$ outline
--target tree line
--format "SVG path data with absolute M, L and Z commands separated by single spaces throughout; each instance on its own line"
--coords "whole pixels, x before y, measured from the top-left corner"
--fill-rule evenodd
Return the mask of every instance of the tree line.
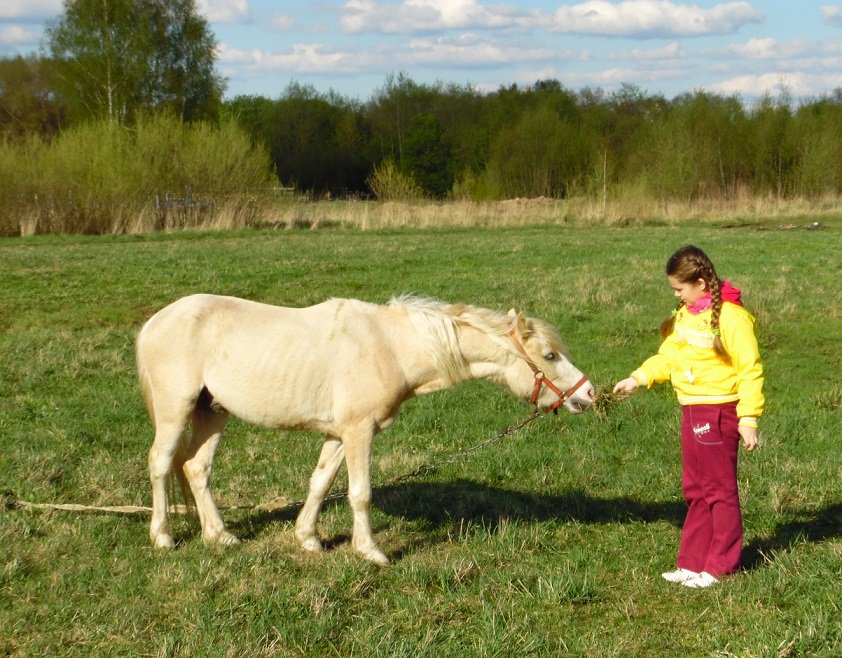
M 455 198 L 487 200 L 521 197 L 605 196 L 634 193 L 661 200 L 728 199 L 758 196 L 784 198 L 822 198 L 842 194 L 842 91 L 796 102 L 789 95 L 766 96 L 747 106 L 739 97 L 696 91 L 669 99 L 628 84 L 613 92 L 588 87 L 574 92 L 555 80 L 540 80 L 529 86 L 510 85 L 485 94 L 468 85 L 418 83 L 405 74 L 389 75 L 365 102 L 293 82 L 276 97 L 242 96 L 224 100 L 225 83 L 215 71 L 215 39 L 191 0 L 72 0 L 65 3 L 65 14 L 48 28 L 41 54 L 0 59 L 0 139 L 8 151 L 36 141 L 49 146 L 63 133 L 91 125 L 129 130 L 151 116 L 167 115 L 186 125 L 239 126 L 266 160 L 267 172 L 281 184 L 318 197 L 353 196 Z
M 734 198 L 747 195 L 773 195 L 780 198 L 838 196 L 842 188 L 842 90 L 797 105 L 788 95 L 767 96 L 748 107 L 737 97 L 697 91 L 668 100 L 627 84 L 611 94 L 599 89 L 568 90 L 558 80 L 543 80 L 527 87 L 512 86 L 481 94 L 469 86 L 420 84 L 405 75 L 390 76 L 367 102 L 356 102 L 332 93 L 322 94 L 311 87 L 291 84 L 277 100 L 254 96 L 236 98 L 223 104 L 223 109 L 268 149 L 279 178 L 307 191 L 330 193 L 368 193 L 387 164 L 408 178 L 427 196 L 470 198 L 480 200 L 540 196 L 563 198 L 575 195 L 604 195 L 619 189 L 635 189 L 660 199 Z

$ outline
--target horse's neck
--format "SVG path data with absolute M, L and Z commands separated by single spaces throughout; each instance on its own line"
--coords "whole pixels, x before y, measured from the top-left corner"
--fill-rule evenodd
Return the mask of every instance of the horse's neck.
M 458 345 L 453 345 L 454 351 L 450 359 L 440 356 L 432 359 L 427 351 L 419 351 L 406 346 L 395 346 L 396 354 L 409 385 L 415 395 L 427 394 L 448 388 L 465 381 L 476 379 L 499 380 L 504 363 L 507 357 L 504 349 L 484 332 L 469 325 L 462 325 L 457 332 Z
M 467 363 L 469 375 L 466 379 L 482 379 L 497 381 L 502 377 L 502 373 L 505 368 L 515 357 L 501 345 L 501 341 L 476 328 L 468 326 L 460 334 L 460 346 L 464 357 Z

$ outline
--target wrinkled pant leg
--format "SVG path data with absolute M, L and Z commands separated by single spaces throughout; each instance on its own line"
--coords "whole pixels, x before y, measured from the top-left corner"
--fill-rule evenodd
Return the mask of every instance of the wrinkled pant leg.
M 743 533 L 737 481 L 737 454 L 739 443 L 738 421 L 734 404 L 723 405 L 697 405 L 685 407 L 682 425 L 683 490 L 688 507 L 677 561 L 678 566 L 695 571 L 706 571 L 712 575 L 720 577 L 739 570 L 743 539 Z
M 708 551 L 712 535 L 712 522 L 711 513 L 702 491 L 695 437 L 692 431 L 692 422 L 688 407 L 683 407 L 681 435 L 682 469 L 682 488 L 685 501 L 688 507 L 682 530 L 678 554 L 676 562 L 678 567 L 697 572 L 703 571 L 706 563 Z

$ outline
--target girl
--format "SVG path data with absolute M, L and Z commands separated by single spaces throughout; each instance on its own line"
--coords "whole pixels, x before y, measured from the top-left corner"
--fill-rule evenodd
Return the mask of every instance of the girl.
M 757 425 L 764 408 L 763 371 L 754 330 L 754 319 L 742 306 L 740 291 L 718 277 L 711 261 L 701 249 L 687 245 L 675 252 L 667 261 L 666 274 L 679 302 L 673 313 L 661 326 L 663 341 L 657 354 L 649 358 L 629 377 L 615 384 L 614 393 L 632 393 L 640 384 L 649 387 L 669 380 L 676 391 L 683 413 L 681 439 L 683 469 L 682 486 L 688 509 L 681 537 L 676 570 L 662 574 L 666 580 L 695 588 L 710 586 L 739 569 L 743 537 L 737 481 L 737 453 L 740 436 L 747 451 L 758 446 Z

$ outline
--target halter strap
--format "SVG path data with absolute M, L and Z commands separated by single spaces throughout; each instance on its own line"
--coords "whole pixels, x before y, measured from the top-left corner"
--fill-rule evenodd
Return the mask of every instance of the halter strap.
M 548 407 L 546 411 L 552 411 L 557 414 L 558 408 L 565 403 L 582 385 L 588 381 L 588 377 L 584 375 L 572 386 L 566 391 L 562 392 L 535 364 L 530 358 L 517 334 L 514 326 L 510 329 L 509 333 L 516 348 L 524 355 L 526 363 L 530 366 L 534 374 L 535 382 L 530 402 L 535 407 L 537 413 L 537 402 L 542 386 L 546 386 L 558 396 L 558 400 Z

